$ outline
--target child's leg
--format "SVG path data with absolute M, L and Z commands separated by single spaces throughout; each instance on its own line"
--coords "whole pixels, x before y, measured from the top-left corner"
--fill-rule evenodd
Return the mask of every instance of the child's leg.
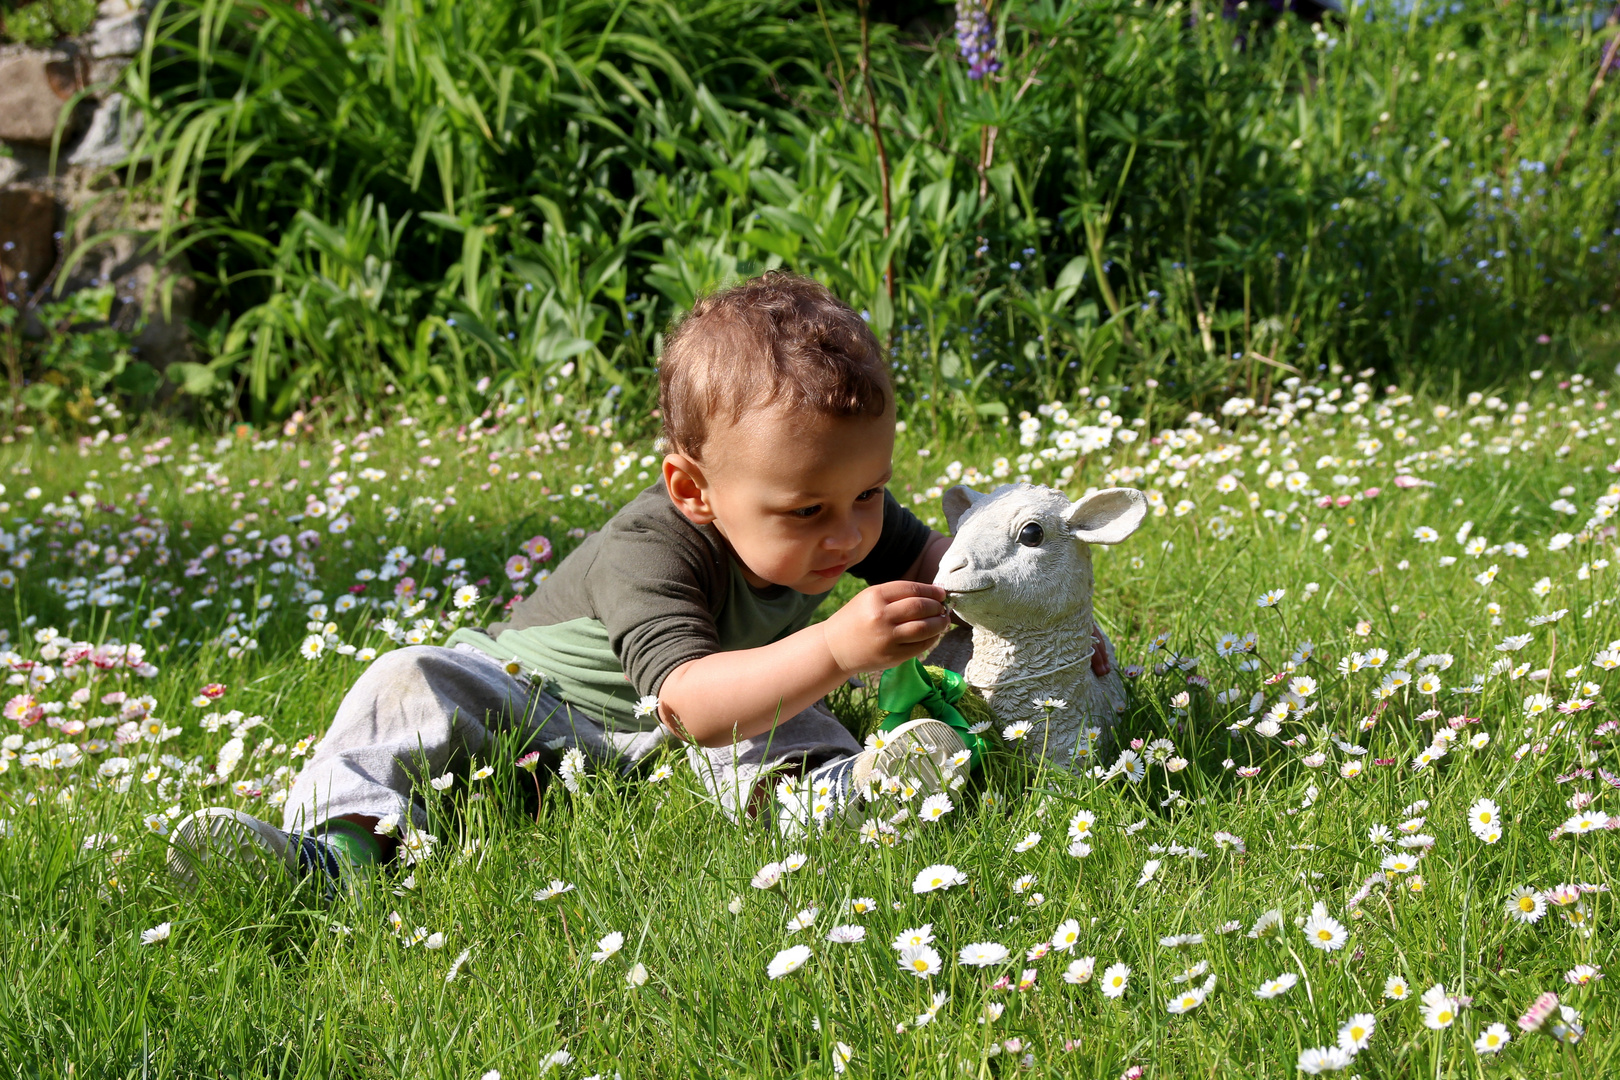
M 847 801 L 873 770 L 906 772 L 932 791 L 947 762 L 961 747 L 959 739 L 943 724 L 932 720 L 907 726 L 912 729 L 881 753 L 861 746 L 822 701 L 760 735 L 728 746 L 709 748 L 688 744 L 688 762 L 702 777 L 711 796 L 734 821 L 745 813 L 755 815 L 774 800 L 773 784 L 780 778 L 812 776 L 830 781 L 839 798 Z M 972 654 L 971 629 L 957 626 L 944 637 L 927 661 L 961 673 Z
M 770 786 L 778 776 L 801 776 L 821 766 L 857 755 L 863 748 L 822 703 L 817 703 L 760 735 L 725 746 L 710 748 L 689 744 L 687 750 L 688 762 L 702 778 L 711 796 L 734 821 L 745 812 L 757 812 L 762 799 L 767 806 L 772 797 Z
M 410 804 L 411 787 L 459 766 L 491 745 L 493 732 L 522 721 L 530 694 L 528 682 L 508 674 L 498 662 L 480 653 L 433 646 L 414 646 L 383 654 L 368 667 L 345 696 L 330 727 L 295 782 L 284 807 L 284 829 L 308 831 L 334 818 L 367 826 L 395 814 L 402 825 L 426 825 L 420 810 Z
M 323 872 L 336 888 L 343 864 L 377 863 L 391 856 L 398 841 L 374 834 L 379 819 L 396 815 L 402 826 L 427 824 L 420 809 L 410 801 L 414 784 L 464 767 L 471 757 L 488 752 L 498 731 L 520 729 L 513 753 L 548 747 L 579 746 L 598 760 L 641 749 L 604 735 L 601 725 L 547 694 L 533 691 L 530 683 L 507 673 L 503 665 L 472 647 L 417 646 L 387 653 L 367 668 L 340 704 L 335 720 L 288 794 L 282 830 L 229 807 L 204 808 L 178 823 L 171 838 L 170 869 L 186 886 L 197 885 L 202 868 L 211 860 L 280 862 L 295 876 Z

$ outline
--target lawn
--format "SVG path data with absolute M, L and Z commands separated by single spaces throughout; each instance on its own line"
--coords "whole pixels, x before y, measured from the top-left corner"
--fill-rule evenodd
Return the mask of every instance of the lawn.
M 1145 411 L 1087 394 L 945 446 L 902 432 L 894 492 L 929 520 L 951 482 L 1142 487 L 1155 513 L 1121 548 L 1097 550 L 1098 616 L 1117 644 L 1133 703 L 1094 776 L 1033 767 L 1007 745 L 936 822 L 889 797 L 866 808 L 868 824 L 784 837 L 765 821 L 734 824 L 709 805 L 680 754 L 633 778 L 597 762 L 573 785 L 535 781 L 498 753 L 489 775 L 424 790 L 436 851 L 332 905 L 311 887 L 217 875 L 195 894 L 178 891 L 164 871 L 165 831 L 192 808 L 225 803 L 269 818 L 362 665 L 381 652 L 486 621 L 656 475 L 652 443 L 583 422 L 540 430 L 523 409 L 497 403 L 465 424 L 397 407 L 218 437 L 110 413 L 78 444 L 33 435 L 0 447 L 0 649 L 8 671 L 0 780 L 0 1055 L 15 1075 L 53 1077 L 1015 1076 L 1281 1077 L 1334 1068 L 1370 1077 L 1613 1075 L 1613 805 L 1611 673 L 1620 663 L 1612 549 L 1620 464 L 1607 390 L 1558 373 L 1461 399 L 1417 397 L 1331 369 L 1313 383 L 1151 426 L 1116 418 Z M 1534 1032 L 1519 1019 L 1547 992 L 1560 1003 Z M 943 863 L 958 884 L 921 892 L 920 871 Z

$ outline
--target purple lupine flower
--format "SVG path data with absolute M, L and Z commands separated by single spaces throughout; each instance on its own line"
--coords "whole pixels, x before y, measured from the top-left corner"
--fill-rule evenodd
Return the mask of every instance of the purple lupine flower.
M 969 63 L 969 77 L 976 80 L 1001 70 L 1001 65 L 996 56 L 994 35 L 987 12 L 979 0 L 959 0 L 956 6 L 957 18 L 955 27 L 958 46 L 962 58 Z

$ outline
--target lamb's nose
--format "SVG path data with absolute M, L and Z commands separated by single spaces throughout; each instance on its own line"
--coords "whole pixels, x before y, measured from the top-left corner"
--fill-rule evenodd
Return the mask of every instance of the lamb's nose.
M 957 560 L 944 571 L 948 574 L 953 574 L 964 570 L 968 568 L 969 562 L 968 558 L 964 556 Z

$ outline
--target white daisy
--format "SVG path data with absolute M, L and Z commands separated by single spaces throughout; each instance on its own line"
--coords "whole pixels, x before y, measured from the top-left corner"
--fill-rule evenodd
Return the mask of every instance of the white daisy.
M 912 885 L 914 893 L 921 894 L 966 884 L 968 880 L 967 876 L 949 864 L 936 864 L 925 868 L 917 876 Z
M 1324 907 L 1319 904 L 1305 923 L 1303 928 L 1306 939 L 1314 947 L 1324 951 L 1335 951 L 1344 947 L 1347 939 L 1347 932 L 1343 924 L 1327 914 Z
M 775 980 L 796 972 L 807 962 L 811 955 L 811 951 L 809 945 L 797 945 L 778 952 L 767 965 L 767 974 L 770 979 Z
M 1068 919 L 1059 924 L 1052 936 L 1050 943 L 1053 948 L 1059 951 L 1070 951 L 1076 946 L 1080 933 L 1080 925 L 1077 919 Z
M 902 949 L 898 958 L 899 967 L 919 978 L 928 978 L 940 971 L 941 965 L 941 958 L 938 952 L 930 946 L 918 945 Z
M 1256 997 L 1264 999 L 1271 999 L 1281 996 L 1298 983 L 1298 976 L 1291 972 L 1280 975 L 1261 984 L 1261 986 L 1253 991 Z
M 1376 1025 L 1374 1015 L 1361 1013 L 1353 1016 L 1338 1030 L 1339 1047 L 1352 1056 L 1366 1047 Z
M 604 936 L 598 943 L 598 947 L 591 955 L 591 959 L 598 964 L 603 963 L 621 950 L 624 942 L 624 935 L 620 932 L 614 931 Z
M 1329 1047 L 1312 1048 L 1301 1050 L 1297 1063 L 1298 1070 L 1311 1075 L 1318 1075 L 1324 1072 L 1341 1071 L 1351 1064 L 1351 1056 L 1338 1046 Z
M 1474 1042 L 1474 1047 L 1479 1054 L 1494 1054 L 1505 1048 L 1512 1038 L 1508 1028 L 1503 1023 L 1493 1023 L 1481 1032 Z
M 989 942 L 981 942 L 967 945 L 960 950 L 959 957 L 960 962 L 966 965 L 978 967 L 990 967 L 1004 962 L 1010 954 L 1008 949 L 999 943 Z
M 1131 969 L 1123 963 L 1116 963 L 1105 970 L 1100 983 L 1101 990 L 1105 997 L 1114 998 L 1122 997 L 1127 990 Z
M 1096 958 L 1088 956 L 1072 961 L 1063 975 L 1064 982 L 1074 985 L 1081 985 L 1090 981 L 1093 976 Z

